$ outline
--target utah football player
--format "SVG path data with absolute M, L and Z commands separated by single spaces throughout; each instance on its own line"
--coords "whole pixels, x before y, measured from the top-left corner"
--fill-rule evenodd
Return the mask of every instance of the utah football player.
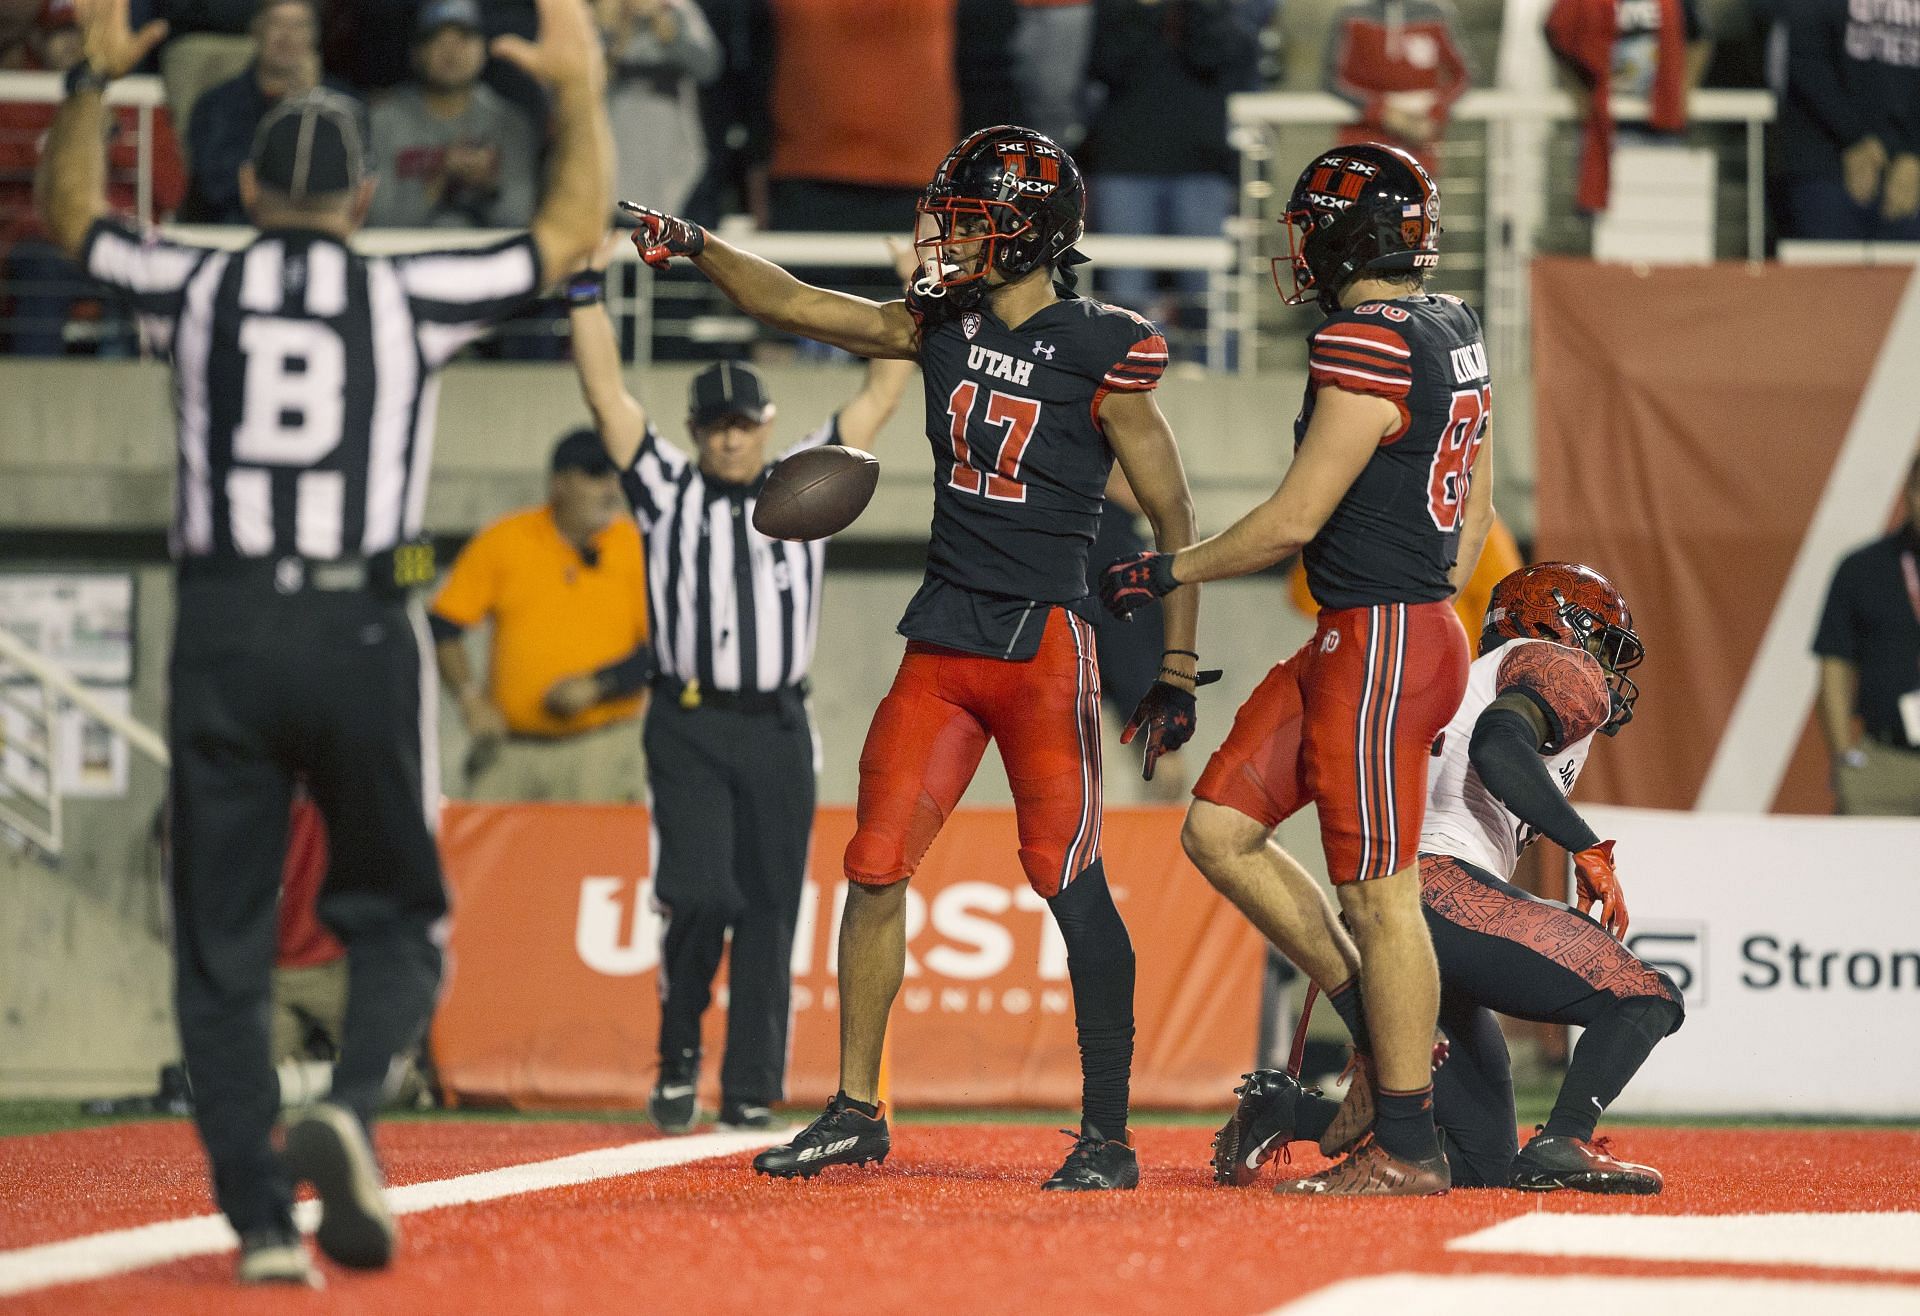
M 1311 334 L 1307 393 L 1294 429 L 1295 457 L 1276 493 L 1224 532 L 1186 550 L 1143 554 L 1114 563 L 1102 577 L 1102 597 L 1118 613 L 1182 585 L 1251 573 L 1302 550 L 1309 586 L 1322 605 L 1316 635 L 1256 688 L 1197 784 L 1182 838 L 1195 865 L 1331 998 L 1356 1041 L 1351 1101 L 1329 1145 L 1356 1153 L 1327 1172 L 1288 1183 L 1287 1192 L 1418 1196 L 1446 1190 L 1449 1181 L 1432 1120 L 1431 1047 L 1439 996 L 1433 951 L 1421 916 L 1416 856 L 1430 747 L 1461 701 L 1469 661 L 1465 634 L 1448 601 L 1471 575 L 1492 518 L 1490 481 L 1476 478 L 1492 399 L 1478 317 L 1457 298 L 1422 291 L 1438 256 L 1440 197 L 1426 170 L 1402 150 L 1363 144 L 1323 153 L 1302 172 L 1287 205 L 1293 304 L 1312 294 L 1328 318 Z M 1306 871 L 1271 840 L 1276 824 L 1315 800 L 1326 858 L 1351 937 Z
M 1630 719 L 1637 689 L 1626 673 L 1644 657 L 1625 602 L 1606 578 L 1584 566 L 1548 562 L 1505 576 L 1494 592 L 1464 702 L 1448 726 L 1432 778 L 1420 848 L 1422 903 L 1441 971 L 1440 1024 L 1450 1048 L 1435 1077 L 1435 1112 L 1454 1186 L 1647 1194 L 1662 1190 L 1659 1171 L 1617 1159 L 1594 1133 L 1596 1122 L 1663 1038 L 1681 1026 L 1684 1005 L 1674 982 L 1621 944 L 1629 919 L 1612 861 L 1613 841 L 1602 842 L 1566 799 L 1599 733 L 1614 734 Z M 1214 1139 L 1216 1181 L 1244 1185 L 1290 1139 L 1320 1140 L 1339 1112 L 1338 1102 L 1304 1089 L 1283 1070 L 1248 1074 L 1235 1115 Z M 1494 1014 L 1584 1027 L 1548 1122 L 1523 1150 L 1518 1145 L 1507 1049 Z M 1521 850 L 1542 834 L 1574 856 L 1579 909 L 1534 897 L 1509 882 Z
M 883 1036 L 905 963 L 905 885 L 966 788 L 989 741 L 997 742 L 1015 797 L 1022 866 L 1033 888 L 1046 899 L 1066 942 L 1083 1071 L 1083 1124 L 1063 1167 L 1044 1184 L 1055 1191 L 1134 1188 L 1139 1174 L 1126 1129 L 1133 1036 L 1134 953 L 1101 867 L 1100 698 L 1085 567 L 1116 456 L 1166 551 L 1193 542 L 1194 512 L 1175 441 L 1152 396 L 1168 356 L 1157 329 L 1133 314 L 1071 294 L 1069 273 L 1083 226 L 1085 188 L 1074 162 L 1046 136 L 1005 125 L 970 134 L 945 159 L 918 203 L 917 253 L 922 263 L 905 300 L 881 304 L 811 286 L 682 220 L 630 206 L 641 225 L 634 239 L 650 264 L 687 256 L 740 308 L 768 325 L 868 356 L 917 358 L 924 373 L 928 438 L 934 448 L 936 495 L 926 577 L 898 626 L 909 642 L 894 684 L 876 713 L 861 757 L 857 831 L 844 856 L 849 886 L 840 939 L 841 1091 L 793 1142 L 755 1158 L 759 1173 L 808 1177 L 827 1167 L 884 1159 L 891 1139 L 877 1095 Z M 1194 731 L 1196 590 L 1170 597 L 1160 678 L 1141 702 L 1122 742 L 1145 729 L 1147 766 Z

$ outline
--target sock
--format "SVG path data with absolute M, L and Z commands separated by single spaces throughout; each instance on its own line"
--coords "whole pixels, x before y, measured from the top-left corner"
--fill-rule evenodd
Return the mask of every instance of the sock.
M 1414 1162 L 1428 1160 L 1440 1154 L 1437 1134 L 1433 1120 L 1433 1086 L 1429 1084 L 1415 1091 L 1399 1092 L 1377 1089 L 1375 1095 L 1375 1138 L 1383 1150 L 1400 1160 Z
M 1357 1051 L 1371 1055 L 1371 1045 L 1363 1008 L 1359 979 L 1356 975 L 1327 994 L 1327 999 L 1346 1026 Z
M 1546 1135 L 1590 1139 L 1599 1118 L 1646 1060 L 1654 1046 L 1668 1034 L 1680 1015 L 1676 1004 L 1662 997 L 1635 997 L 1615 1002 L 1587 1027 L 1575 1048 L 1556 1102 L 1543 1131 Z
M 1134 1038 L 1135 957 L 1127 929 L 1112 899 L 1102 864 L 1098 859 L 1048 903 L 1066 944 L 1083 1076 L 1083 1127 L 1091 1127 L 1110 1140 L 1127 1137 L 1130 1075 Z
M 852 1109 L 869 1118 L 878 1118 L 879 1108 L 877 1104 L 864 1102 L 853 1099 L 842 1089 L 836 1095 L 835 1101 L 842 1106 Z
M 1303 1092 L 1297 1104 L 1294 1135 L 1296 1140 L 1317 1142 L 1332 1122 L 1341 1106 L 1340 1102 L 1315 1091 L 1309 1090 Z

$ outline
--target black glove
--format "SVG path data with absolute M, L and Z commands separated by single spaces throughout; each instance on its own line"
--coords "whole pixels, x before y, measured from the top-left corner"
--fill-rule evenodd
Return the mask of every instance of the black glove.
M 707 234 L 703 228 L 689 221 L 622 200 L 618 207 L 636 220 L 632 240 L 643 261 L 655 270 L 666 270 L 673 256 L 696 257 L 704 250 Z
M 1179 585 L 1173 574 L 1173 554 L 1150 551 L 1144 551 L 1115 560 L 1101 574 L 1099 590 L 1103 605 L 1120 620 L 1130 620 L 1132 612 L 1167 594 Z
M 1195 693 L 1170 682 L 1158 680 L 1149 688 L 1123 730 L 1120 739 L 1122 745 L 1129 745 L 1144 726 L 1148 730 L 1144 747 L 1143 778 L 1151 782 L 1159 757 L 1177 751 L 1191 739 L 1197 725 L 1197 705 Z M 1218 668 L 1197 673 L 1195 680 L 1196 688 L 1218 681 L 1223 673 Z

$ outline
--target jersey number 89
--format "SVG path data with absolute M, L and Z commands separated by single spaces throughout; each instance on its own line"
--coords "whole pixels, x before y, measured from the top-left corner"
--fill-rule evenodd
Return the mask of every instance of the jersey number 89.
M 1450 414 L 1434 455 L 1429 476 L 1429 512 L 1434 525 L 1442 532 L 1449 533 L 1458 530 L 1466 501 L 1474 463 L 1491 411 L 1491 390 L 1489 385 L 1453 392 Z

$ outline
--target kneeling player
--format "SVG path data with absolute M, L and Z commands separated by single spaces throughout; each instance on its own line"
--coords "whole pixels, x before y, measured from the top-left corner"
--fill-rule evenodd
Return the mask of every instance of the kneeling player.
M 1662 1038 L 1680 1027 L 1684 1009 L 1674 983 L 1621 945 L 1628 918 L 1612 863 L 1612 842 L 1602 842 L 1566 799 L 1598 731 L 1614 734 L 1630 718 L 1637 689 L 1626 674 L 1644 655 L 1624 601 L 1604 576 L 1583 566 L 1549 563 L 1514 572 L 1496 586 L 1464 701 L 1447 729 L 1433 774 L 1420 848 L 1422 904 L 1442 976 L 1440 1023 L 1450 1049 L 1435 1078 L 1435 1114 L 1455 1187 L 1496 1186 L 1647 1194 L 1663 1187 L 1658 1170 L 1617 1160 L 1593 1134 L 1596 1122 Z M 1243 1085 L 1235 1115 L 1214 1139 L 1216 1182 L 1245 1185 L 1288 1140 L 1321 1140 L 1339 1105 L 1279 1071 L 1257 1071 Z M 1585 1028 L 1548 1122 L 1523 1150 L 1518 1147 L 1509 1061 L 1494 1013 Z M 1522 891 L 1509 882 L 1520 851 L 1540 834 L 1574 854 L 1581 909 L 1598 903 L 1600 919 Z

